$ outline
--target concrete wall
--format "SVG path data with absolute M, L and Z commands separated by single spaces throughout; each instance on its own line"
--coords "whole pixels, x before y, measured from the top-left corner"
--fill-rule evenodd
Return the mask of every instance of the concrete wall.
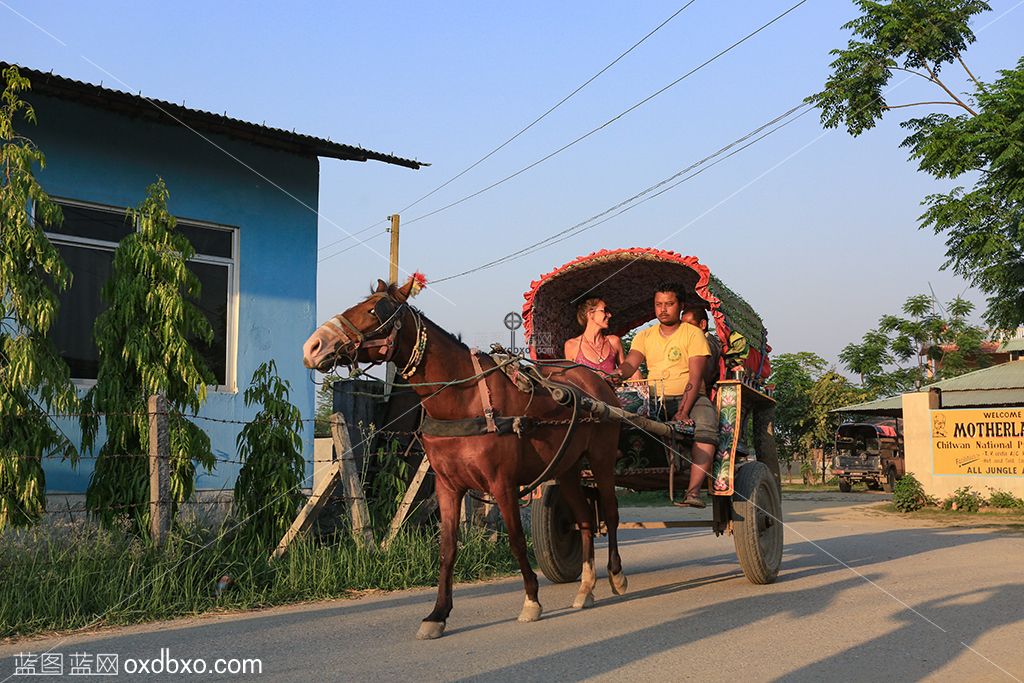
M 959 488 L 967 486 L 987 497 L 990 493 L 989 488 L 1008 491 L 1019 497 L 1024 497 L 1024 476 L 969 474 L 935 474 L 932 431 L 933 425 L 933 411 L 941 408 L 938 392 L 917 392 L 902 395 L 905 445 L 906 471 L 912 473 L 921 482 L 926 493 L 941 499 L 946 498 Z
M 38 116 L 38 125 L 22 127 L 46 156 L 47 165 L 38 178 L 52 196 L 118 207 L 136 206 L 145 196 L 145 188 L 160 175 L 170 191 L 169 210 L 178 217 L 232 226 L 239 229 L 239 285 L 237 387 L 232 391 L 211 391 L 202 415 L 229 420 L 249 420 L 256 411 L 245 408 L 242 394 L 258 364 L 274 358 L 283 377 L 291 383 L 291 399 L 308 419 L 314 415 L 315 388 L 301 362 L 301 345 L 315 327 L 317 215 L 310 209 L 318 206 L 319 166 L 316 158 L 304 158 L 216 135 L 205 135 L 225 151 L 221 151 L 184 127 L 145 122 L 122 115 L 48 97 L 29 96 Z M 83 492 L 92 470 L 92 461 L 84 460 L 76 472 L 61 463 L 46 463 L 48 490 Z M 236 459 L 235 439 L 241 426 L 202 421 L 218 457 Z M 208 489 L 232 487 L 239 466 L 223 463 L 213 475 L 200 475 L 196 487 Z M 312 472 L 313 428 L 309 422 L 305 436 L 308 475 Z M 291 194 L 292 198 L 226 154 L 231 154 Z M 75 423 L 62 421 L 62 427 L 73 440 L 79 435 Z

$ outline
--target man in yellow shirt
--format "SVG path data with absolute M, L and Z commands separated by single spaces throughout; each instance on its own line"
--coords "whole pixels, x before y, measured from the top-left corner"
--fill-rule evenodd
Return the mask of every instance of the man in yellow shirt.
M 640 331 L 634 338 L 628 355 L 615 374 L 622 378 L 631 376 L 645 360 L 648 367 L 648 380 L 653 389 L 663 394 L 663 403 L 668 417 L 674 420 L 693 423 L 695 431 L 689 485 L 682 504 L 694 507 L 706 507 L 700 496 L 700 489 L 711 465 L 718 442 L 718 418 L 714 407 L 707 396 L 701 391 L 701 381 L 711 352 L 704 334 L 697 326 L 681 323 L 682 296 L 680 286 L 664 282 L 658 287 L 654 297 L 654 307 L 658 325 Z

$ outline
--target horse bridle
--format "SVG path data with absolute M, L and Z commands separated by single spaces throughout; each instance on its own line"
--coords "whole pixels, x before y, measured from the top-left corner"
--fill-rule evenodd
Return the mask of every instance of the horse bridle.
M 328 319 L 324 324 L 333 326 L 340 333 L 342 345 L 335 353 L 335 360 L 342 356 L 355 361 L 359 350 L 378 348 L 383 348 L 383 357 L 380 362 L 389 362 L 394 354 L 396 338 L 402 327 L 400 314 L 409 306 L 404 302 L 394 307 L 389 316 L 383 304 L 393 304 L 395 300 L 383 295 L 380 300 L 374 305 L 372 313 L 382 323 L 369 334 L 374 335 L 390 328 L 386 335 L 382 337 L 369 336 L 361 330 L 342 313 L 337 314 Z

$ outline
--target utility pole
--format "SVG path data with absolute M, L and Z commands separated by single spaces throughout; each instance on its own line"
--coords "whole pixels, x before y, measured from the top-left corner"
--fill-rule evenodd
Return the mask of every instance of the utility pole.
M 399 214 L 394 214 L 389 217 L 391 222 L 390 233 L 391 233 L 390 250 L 390 268 L 389 279 L 390 283 L 395 284 L 398 282 L 399 239 L 399 226 L 400 218 Z
M 399 214 L 393 214 L 389 217 L 391 222 L 390 233 L 391 233 L 390 248 L 390 261 L 389 282 L 392 284 L 398 284 L 399 238 L 399 228 L 400 218 Z M 389 399 L 391 393 L 394 381 L 397 374 L 397 368 L 393 362 L 386 363 L 386 375 L 385 396 Z

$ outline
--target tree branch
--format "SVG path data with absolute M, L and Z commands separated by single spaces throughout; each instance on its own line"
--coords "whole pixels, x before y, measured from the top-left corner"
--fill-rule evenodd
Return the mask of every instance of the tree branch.
M 925 63 L 925 67 L 931 76 L 933 81 L 943 89 L 955 102 L 955 103 L 963 108 L 973 116 L 977 116 L 977 112 L 966 104 L 958 97 L 943 83 L 938 78 L 934 70 Z
M 956 102 L 950 101 L 927 101 L 925 102 L 919 102 L 897 105 L 886 105 L 883 109 L 894 109 L 925 105 L 943 105 L 962 106 Z
M 894 67 L 888 67 L 892 70 L 900 71 L 915 75 L 926 80 L 930 82 L 935 83 L 935 81 L 930 77 L 924 74 L 914 70 L 898 67 L 892 66 Z
M 984 91 L 985 89 L 984 85 L 978 80 L 967 66 L 959 53 L 955 56 L 965 71 L 978 88 L 980 90 Z

